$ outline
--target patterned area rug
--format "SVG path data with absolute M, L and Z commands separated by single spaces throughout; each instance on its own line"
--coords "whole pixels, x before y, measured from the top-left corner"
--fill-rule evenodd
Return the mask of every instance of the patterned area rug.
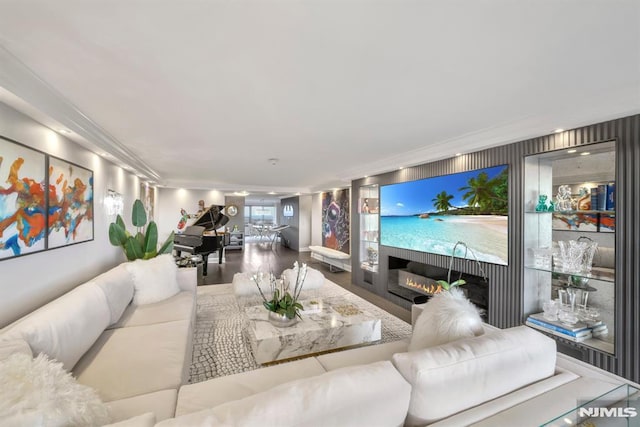
M 197 290 L 197 317 L 195 329 L 192 365 L 190 369 L 190 384 L 214 378 L 257 369 L 261 367 L 255 360 L 250 346 L 243 334 L 247 320 L 241 307 L 260 304 L 259 298 L 236 300 L 231 284 L 200 286 Z M 381 343 L 407 338 L 411 332 L 411 326 L 407 323 L 330 281 L 326 281 L 319 291 L 309 291 L 305 297 L 312 298 L 333 297 L 338 296 L 344 298 L 345 303 L 351 303 L 382 318 L 382 336 Z

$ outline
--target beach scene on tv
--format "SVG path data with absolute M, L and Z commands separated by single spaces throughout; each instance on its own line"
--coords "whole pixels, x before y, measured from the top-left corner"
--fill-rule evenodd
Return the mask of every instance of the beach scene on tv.
M 508 165 L 502 165 L 482 169 L 383 186 L 380 189 L 380 241 L 382 245 L 450 256 L 456 243 L 460 241 L 464 242 L 480 261 L 504 265 L 508 265 Z M 456 250 L 456 257 L 465 257 L 465 248 L 460 244 Z M 473 254 L 467 253 L 467 259 L 473 259 Z

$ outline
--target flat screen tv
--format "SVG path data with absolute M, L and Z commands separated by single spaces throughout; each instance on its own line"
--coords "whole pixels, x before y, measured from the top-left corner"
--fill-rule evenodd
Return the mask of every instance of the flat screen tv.
M 477 170 L 382 186 L 380 190 L 380 245 L 450 256 L 456 243 L 463 241 L 479 261 L 504 265 L 508 265 L 508 165 L 501 165 Z M 463 257 L 465 250 L 461 244 L 456 250 L 456 256 Z M 467 258 L 473 259 L 472 254 L 467 254 Z

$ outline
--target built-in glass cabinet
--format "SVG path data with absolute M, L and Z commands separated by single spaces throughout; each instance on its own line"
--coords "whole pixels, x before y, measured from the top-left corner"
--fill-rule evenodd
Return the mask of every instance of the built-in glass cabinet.
M 359 187 L 359 206 L 358 206 L 360 217 L 360 267 L 364 270 L 375 273 L 378 273 L 379 243 L 379 188 L 377 184 Z
M 615 341 L 615 250 L 616 228 L 615 203 L 615 141 L 585 145 L 525 157 L 524 252 L 524 310 L 526 324 L 561 340 L 613 354 Z

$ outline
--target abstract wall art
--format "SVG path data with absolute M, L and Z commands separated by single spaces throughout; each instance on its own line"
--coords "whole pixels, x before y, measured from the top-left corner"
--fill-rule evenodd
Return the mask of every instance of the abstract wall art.
M 48 186 L 49 190 L 48 223 L 48 248 L 53 248 L 93 240 L 94 233 L 93 228 L 93 172 L 89 170 L 55 157 L 49 156 L 49 181 Z
M 0 136 L 0 261 L 28 254 L 91 240 L 94 238 L 93 171 L 23 145 L 18 142 Z
M 350 215 L 349 190 L 345 189 L 322 193 L 322 242 L 323 246 L 350 254 Z
M 0 137 L 0 259 L 10 258 L 46 249 L 45 229 L 46 219 L 46 199 L 45 195 L 46 181 L 46 158 L 43 153 L 33 150 L 14 141 Z

